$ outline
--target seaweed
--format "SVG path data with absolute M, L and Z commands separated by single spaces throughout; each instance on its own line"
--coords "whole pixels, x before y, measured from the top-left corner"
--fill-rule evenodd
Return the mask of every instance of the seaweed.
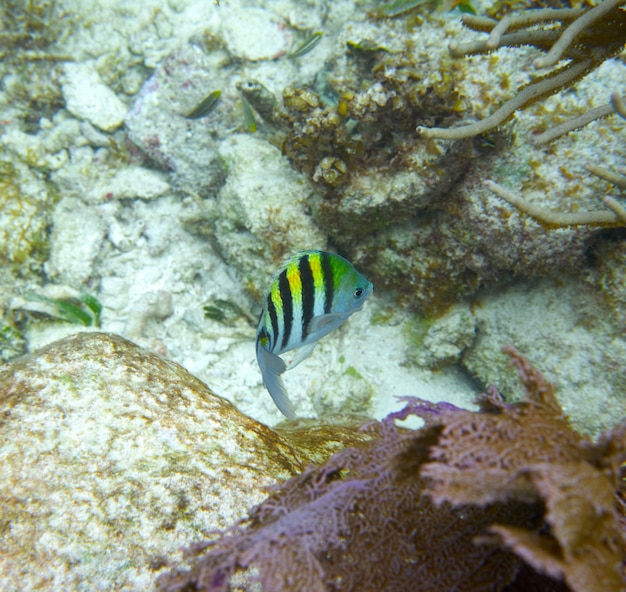
M 38 294 L 30 293 L 26 295 L 28 299 L 41 302 L 50 306 L 52 310 L 50 314 L 61 321 L 88 326 L 100 327 L 100 320 L 102 309 L 102 305 L 94 296 L 85 293 L 80 295 L 76 298 L 51 298 Z
M 554 387 L 512 346 L 504 350 L 517 368 L 527 392 L 525 401 L 507 405 L 495 387 L 479 397 L 480 411 L 467 411 L 446 403 L 433 403 L 407 397 L 405 409 L 364 427 L 374 439 L 340 451 L 321 466 L 312 466 L 280 486 L 244 520 L 188 550 L 189 564 L 160 575 L 158 585 L 161 590 L 229 591 L 235 574 L 274 592 L 301 590 L 320 592 L 339 590 L 379 591 L 514 590 L 542 589 L 547 591 L 604 592 L 623 590 L 624 527 L 622 467 L 626 458 L 626 423 L 605 434 L 595 444 L 572 430 L 554 395 Z M 418 430 L 402 430 L 394 422 L 411 416 L 423 417 L 426 425 Z
M 41 50 L 46 48 L 57 41 L 64 30 L 64 20 L 66 15 L 58 9 L 56 0 L 4 0 L 0 9 L 0 16 L 4 27 L 0 33 L 0 48 L 6 48 L 13 51 L 17 49 L 28 50 Z

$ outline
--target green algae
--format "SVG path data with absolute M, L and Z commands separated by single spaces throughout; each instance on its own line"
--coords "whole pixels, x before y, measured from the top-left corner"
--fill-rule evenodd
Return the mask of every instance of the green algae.
M 41 274 L 43 263 L 47 260 L 50 249 L 49 240 L 50 214 L 51 208 L 58 199 L 58 193 L 51 184 L 39 179 L 37 174 L 15 161 L 0 161 L 0 264 L 8 266 L 14 275 Z

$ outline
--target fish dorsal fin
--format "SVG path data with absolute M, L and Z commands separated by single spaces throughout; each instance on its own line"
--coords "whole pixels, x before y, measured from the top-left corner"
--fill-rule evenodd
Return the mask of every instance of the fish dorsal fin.
M 317 341 L 314 341 L 294 350 L 294 355 L 292 359 L 287 363 L 287 370 L 291 370 L 299 364 L 310 355 L 317 344 Z
M 282 379 L 280 375 L 287 369 L 287 365 L 279 356 L 268 351 L 257 341 L 257 360 L 262 373 L 263 381 L 265 386 L 279 410 L 288 418 L 292 420 L 296 418 L 295 410 L 291 402 L 288 397 L 287 392 Z

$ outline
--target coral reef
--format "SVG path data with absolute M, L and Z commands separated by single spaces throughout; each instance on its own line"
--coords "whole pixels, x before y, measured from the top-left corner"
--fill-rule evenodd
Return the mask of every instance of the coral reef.
M 617 592 L 624 589 L 622 566 L 625 556 L 624 516 L 616 498 L 622 487 L 622 466 L 626 457 L 626 423 L 603 435 L 595 444 L 572 431 L 554 395 L 554 388 L 512 346 L 504 349 L 516 366 L 528 395 L 525 401 L 507 406 L 495 388 L 479 397 L 480 411 L 473 412 L 411 398 L 405 409 L 368 428 L 376 434 L 374 441 L 341 451 L 323 465 L 312 467 L 280 486 L 243 521 L 190 550 L 191 564 L 159 577 L 160 590 L 228 591 L 237 572 L 243 572 L 246 590 L 258 581 L 264 590 L 280 591 L 375 590 L 520 590 L 534 581 L 532 589 L 580 592 Z M 426 426 L 416 431 L 396 429 L 393 421 L 413 415 L 425 418 Z
M 347 255 L 375 279 L 377 297 L 360 321 L 322 346 L 326 351 L 306 366 L 306 381 L 292 385 L 308 415 L 327 418 L 345 410 L 382 417 L 398 405 L 390 394 L 414 392 L 467 405 L 470 380 L 497 381 L 509 401 L 520 393 L 503 361 L 495 361 L 502 332 L 545 366 L 562 390 L 561 400 L 575 427 L 595 435 L 623 413 L 621 360 L 626 347 L 618 322 L 625 317 L 623 282 L 624 259 L 620 231 L 591 228 L 546 228 L 491 193 L 483 182 L 491 178 L 547 210 L 581 212 L 597 209 L 597 196 L 607 193 L 606 177 L 586 176 L 584 165 L 618 172 L 623 164 L 623 121 L 613 115 L 539 148 L 529 141 L 556 123 L 602 104 L 623 81 L 623 63 L 609 59 L 570 89 L 524 108 L 505 127 L 458 141 L 419 137 L 414 127 L 456 126 L 473 118 L 483 120 L 539 74 L 533 63 L 544 51 L 534 46 L 506 47 L 462 58 L 449 54 L 448 43 L 463 44 L 477 36 L 450 14 L 401 13 L 395 18 L 373 18 L 362 2 L 285 1 L 253 5 L 248 1 L 158 0 L 148 3 L 9 0 L 0 7 L 5 29 L 0 35 L 0 102 L 1 188 L 8 188 L 0 198 L 0 308 L 3 320 L 2 359 L 33 350 L 74 327 L 51 322 L 23 298 L 29 291 L 50 296 L 48 288 L 96 295 L 103 306 L 101 325 L 180 363 L 257 419 L 271 424 L 279 420 L 260 395 L 262 387 L 250 348 L 250 325 L 269 274 L 279 261 L 302 247 L 330 248 Z M 576 291 L 559 287 L 549 292 L 508 281 L 575 270 L 594 276 Z M 203 315 L 203 305 L 219 301 L 234 302 L 239 309 L 227 326 Z M 605 322 L 583 312 L 599 290 L 608 303 Z M 217 92 L 220 99 L 201 118 L 188 118 L 195 107 Z M 255 124 L 243 117 L 244 96 L 253 107 Z M 307 39 L 318 42 L 310 52 L 297 56 Z M 498 287 L 499 303 L 479 292 Z M 570 307 L 551 304 L 566 297 L 576 300 Z M 408 339 L 404 325 L 420 327 Z M 408 320 L 415 310 L 430 316 Z M 571 324 L 558 321 L 572 310 Z M 131 109 L 120 126 L 124 106 Z
M 537 131 L 537 119 L 527 118 L 518 128 L 501 126 L 506 117 L 455 142 L 444 141 L 434 125 L 458 123 L 461 118 L 475 117 L 484 122 L 497 104 L 508 100 L 512 88 L 531 88 L 533 72 L 527 72 L 512 46 L 526 45 L 518 51 L 527 58 L 532 56 L 533 31 L 520 30 L 529 17 L 512 15 L 505 20 L 518 36 L 512 39 L 494 19 L 463 17 L 498 31 L 498 42 L 483 51 L 501 50 L 484 58 L 458 59 L 464 49 L 476 56 L 479 48 L 459 40 L 468 37 L 451 27 L 440 30 L 430 19 L 419 20 L 419 26 L 383 21 L 374 39 L 364 24 L 345 33 L 347 51 L 327 62 L 327 70 L 306 86 L 289 86 L 283 91 L 282 104 L 271 115 L 274 142 L 278 142 L 295 167 L 311 179 L 318 190 L 309 200 L 315 221 L 325 230 L 331 242 L 344 250 L 353 261 L 369 270 L 377 286 L 397 292 L 401 302 L 429 315 L 438 314 L 482 286 L 492 286 L 513 276 L 534 277 L 548 274 L 555 266 L 567 270 L 579 268 L 595 234 L 588 229 L 568 226 L 555 235 L 510 214 L 477 180 L 506 177 L 515 183 L 536 175 L 532 188 L 541 187 L 555 201 L 558 190 L 583 204 L 596 198 L 591 190 L 576 191 L 573 171 L 581 156 L 570 158 L 571 165 L 555 171 L 566 149 L 543 158 L 532 145 L 517 140 Z M 558 91 L 599 67 L 619 50 L 624 11 L 613 2 L 596 20 L 589 33 L 563 50 L 576 66 L 576 71 L 540 79 L 557 81 L 553 88 L 536 93 L 520 91 L 526 102 Z M 555 14 L 542 11 L 548 38 L 555 44 L 566 26 L 555 24 Z M 566 24 L 581 16 L 584 10 L 557 13 Z M 456 40 L 455 54 L 449 54 L 442 46 L 446 35 Z M 546 49 L 547 41 L 534 41 L 537 48 Z M 558 175 L 567 176 L 567 184 L 561 183 Z M 507 118 L 520 106 L 514 103 Z M 439 47 L 431 40 L 440 35 Z M 605 212 L 614 223 L 615 214 Z M 416 122 L 422 135 L 414 132 Z

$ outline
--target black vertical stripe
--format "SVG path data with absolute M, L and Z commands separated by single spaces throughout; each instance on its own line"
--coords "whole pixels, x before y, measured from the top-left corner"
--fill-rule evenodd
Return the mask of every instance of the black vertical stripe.
M 269 313 L 271 322 L 272 330 L 271 335 L 269 335 L 269 346 L 267 349 L 271 352 L 273 351 L 277 339 L 278 329 L 278 323 L 276 309 L 273 302 L 271 298 L 271 292 L 267 297 L 267 310 Z
M 293 323 L 293 304 L 291 291 L 286 270 L 284 270 L 279 276 L 278 280 L 279 284 L 279 291 L 282 301 L 283 309 L 284 331 L 282 338 L 282 342 L 281 349 L 284 349 L 288 343 Z
M 324 312 L 327 314 L 331 312 L 334 293 L 334 280 L 332 267 L 330 261 L 330 257 L 328 253 L 323 252 L 321 255 L 321 265 L 323 274 L 324 282 L 325 299 L 324 302 Z
M 302 287 L 302 341 L 305 340 L 308 334 L 308 327 L 314 313 L 315 297 L 315 289 L 313 275 L 310 264 L 308 255 L 304 255 L 299 262 L 299 270 Z

